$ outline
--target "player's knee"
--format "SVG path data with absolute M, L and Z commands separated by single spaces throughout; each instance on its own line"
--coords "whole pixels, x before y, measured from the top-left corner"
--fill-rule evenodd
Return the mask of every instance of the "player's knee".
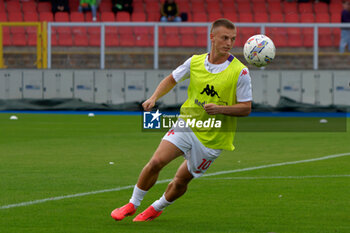
M 178 178 L 180 177 L 175 177 L 172 183 L 173 183 L 175 189 L 182 189 L 187 187 L 188 181 L 184 179 Z
M 164 167 L 164 163 L 160 160 L 157 158 L 152 158 L 150 162 L 148 164 L 149 169 L 154 172 L 158 172 L 159 171 Z

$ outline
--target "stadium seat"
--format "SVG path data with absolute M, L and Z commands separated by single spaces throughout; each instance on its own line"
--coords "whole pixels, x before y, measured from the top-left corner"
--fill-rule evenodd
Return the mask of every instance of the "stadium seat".
M 42 22 L 52 22 L 53 20 L 53 14 L 50 12 L 40 12 L 39 15 L 39 20 Z
M 11 22 L 22 22 L 23 20 L 23 16 L 21 12 L 9 12 L 8 15 L 8 21 Z
M 93 19 L 91 11 L 87 12 L 85 14 L 85 22 L 99 22 L 100 20 L 100 15 L 97 11 L 96 20 L 97 21 L 93 21 Z
M 341 10 L 342 12 L 343 7 L 341 2 L 331 2 L 329 6 L 329 11 L 331 14 L 334 13 L 339 13 L 340 15 Z
M 236 7 L 234 3 L 234 1 L 222 1 L 222 10 L 224 14 L 227 13 L 233 13 L 231 14 L 237 13 L 237 11 Z
M 51 4 L 50 2 L 38 2 L 37 9 L 39 13 L 44 12 L 51 12 L 52 9 Z
M 220 4 L 219 4 L 216 2 L 208 2 L 207 5 L 207 10 L 209 14 L 212 13 L 220 13 L 221 15 L 221 11 Z
M 134 13 L 138 13 L 140 12 L 145 13 L 144 10 L 144 6 L 143 2 L 134 2 L 133 5 L 134 9 L 133 7 L 133 15 Z
M 234 47 L 243 47 L 246 41 L 247 40 L 243 41 L 241 36 L 239 35 L 237 35 L 235 42 Z
M 133 34 L 133 27 L 124 26 L 120 26 L 118 27 L 117 28 L 117 32 L 120 34 Z
M 6 9 L 8 13 L 21 12 L 21 3 L 20 5 L 19 1 L 8 1 L 6 4 Z
M 314 43 L 313 42 L 313 28 L 302 28 L 303 40 L 303 45 L 306 47 L 312 47 Z M 314 15 L 313 13 L 304 13 L 306 14 L 302 14 L 301 18 L 300 16 L 300 21 L 303 23 L 313 23 L 315 22 Z
M 89 34 L 89 46 L 100 46 L 100 34 Z
M 51 45 L 53 46 L 57 46 L 58 44 L 57 38 L 57 34 L 56 33 L 52 33 L 54 34 L 51 34 Z
M 333 46 L 334 46 L 338 47 L 339 46 L 340 38 L 340 33 L 341 33 L 339 28 L 334 28 L 332 33 L 333 35 Z
M 102 12 L 101 15 L 101 22 L 114 22 L 115 20 L 115 14 L 112 12 Z
M 234 13 L 228 12 L 224 12 L 224 18 L 226 18 L 233 22 L 238 22 L 238 15 Z
M 39 21 L 38 16 L 39 15 L 35 12 L 25 12 L 24 15 L 24 21 L 27 22 L 35 22 Z M 36 33 L 36 27 L 26 27 L 27 34 L 28 33 Z
M 327 3 L 322 2 L 318 2 L 316 3 L 315 1 L 314 6 L 314 12 L 317 13 L 328 13 L 329 11 L 328 7 L 329 9 L 329 7 Z M 340 13 L 338 12 L 337 12 L 338 14 Z
M 274 43 L 277 48 L 282 47 L 286 47 L 288 46 L 287 42 L 288 40 L 286 35 L 285 34 L 275 33 L 271 33 L 273 34 L 269 35 L 274 42 Z
M 74 46 L 87 46 L 89 45 L 88 41 L 88 37 L 86 33 L 76 33 L 78 34 L 74 34 Z
M 299 14 L 312 13 L 313 13 L 313 3 L 309 2 L 307 3 L 299 3 L 298 6 L 298 10 Z
M 252 8 L 253 10 L 254 15 L 256 13 L 267 13 L 266 3 L 264 2 L 257 2 L 255 3 L 254 3 Z
M 281 13 L 277 13 L 277 12 L 275 13 L 271 13 L 270 16 L 270 22 L 285 22 L 284 17 L 285 16 Z
M 131 16 L 131 21 L 136 22 L 145 22 L 146 20 L 146 14 L 143 12 L 134 12 Z
M 207 14 L 203 12 L 197 12 L 193 13 L 193 22 L 208 22 Z
M 158 12 L 147 12 L 147 21 L 152 22 L 158 22 L 160 19 L 160 13 Z
M 27 12 L 35 12 L 36 14 L 37 10 L 37 7 L 35 2 L 29 1 L 27 2 L 23 2 L 22 5 L 22 10 L 24 13 Z
M 13 33 L 12 36 L 12 45 L 17 46 L 25 46 L 27 45 L 27 41 L 25 33 Z
M 299 18 L 299 14 L 297 13 L 290 13 L 286 15 L 285 18 L 285 22 L 288 23 L 296 23 L 300 21 Z
M 180 47 L 180 39 L 179 35 L 166 35 L 165 46 L 168 47 Z
M 254 22 L 269 22 L 269 18 L 267 13 L 265 13 L 261 12 L 263 13 L 258 13 L 254 14 L 253 19 Z
M 7 22 L 7 16 L 6 12 L 0 12 L 0 22 Z
M 58 45 L 63 46 L 73 46 L 73 42 L 72 35 L 71 33 L 58 33 Z
M 184 34 L 182 35 L 181 36 L 181 46 L 186 47 L 195 47 L 197 43 L 196 44 L 196 39 L 194 34 Z
M 5 9 L 6 9 L 5 5 L 3 1 L 0 1 L 0 13 L 6 12 Z
M 179 27 L 159 27 L 159 33 L 164 34 L 171 36 L 175 36 L 179 34 Z
M 3 46 L 8 46 L 12 45 L 12 40 L 11 35 L 8 31 L 7 34 L 4 30 L 3 32 L 3 39 L 2 37 L 3 41 Z
M 100 5 L 99 6 L 99 10 L 101 13 L 106 12 L 112 12 L 112 2 L 110 1 L 101 1 Z
M 135 29 L 134 33 L 135 35 L 135 45 L 137 46 L 148 47 L 152 46 L 153 42 L 151 41 L 150 32 L 149 28 L 144 28 L 146 27 L 140 28 L 142 27 Z
M 108 47 L 114 47 L 119 46 L 119 41 L 118 34 L 116 33 L 106 33 L 105 40 L 105 45 Z
M 55 22 L 69 22 L 69 14 L 66 12 L 57 12 L 55 15 Z M 64 34 L 64 33 L 69 34 L 71 33 L 71 27 L 63 27 L 61 26 L 54 29 L 59 33 L 59 34 Z M 65 40 L 66 41 L 64 42 L 69 44 L 70 42 L 68 39 L 67 41 L 65 36 L 64 38 Z M 59 35 L 59 39 L 60 38 L 62 37 Z M 60 44 L 60 39 L 59 42 Z
M 275 13 L 282 13 L 282 7 L 281 2 L 277 1 L 279 2 L 270 2 L 268 5 L 268 11 L 270 14 Z
M 284 2 L 283 9 L 283 11 L 285 14 L 296 13 L 294 14 L 298 13 L 297 7 L 297 3 L 295 2 Z
M 120 46 L 124 46 L 129 47 L 135 46 L 135 39 L 133 34 L 119 34 L 120 42 L 119 40 Z
M 249 23 L 253 22 L 253 16 L 252 14 L 248 12 L 245 12 L 240 14 L 239 15 L 238 19 L 240 23 L 241 22 Z
M 28 46 L 36 46 L 37 44 L 37 34 L 35 33 L 28 33 L 27 36 L 27 42 Z
M 204 2 L 192 2 L 191 7 L 191 11 L 193 14 L 198 13 L 205 13 L 206 11 L 205 7 L 203 3 Z
M 194 27 L 180 27 L 180 28 L 179 30 L 181 35 L 192 34 L 192 36 L 195 32 Z
M 153 1 L 148 3 L 147 3 L 146 7 L 146 11 L 147 13 L 152 12 L 159 12 L 160 10 L 160 6 L 158 2 L 159 1 Z
M 338 13 L 332 13 L 330 17 L 330 22 L 333 23 L 340 23 L 341 21 L 341 15 Z
M 246 13 L 250 13 L 252 12 L 252 8 L 250 2 L 245 1 L 243 2 L 238 2 L 237 7 L 237 8 L 239 11 L 240 12 Z
M 212 22 L 220 18 L 223 18 L 223 15 L 219 12 L 210 12 L 208 15 L 208 21 L 211 22 Z
M 196 47 L 207 47 L 207 35 L 205 30 L 205 33 L 196 33 Z
M 80 12 L 71 12 L 70 17 L 70 21 L 73 22 L 79 23 L 80 22 L 84 22 L 85 20 L 84 14 Z M 77 34 L 86 34 L 87 30 L 87 27 L 73 27 L 71 28 L 74 35 Z
M 116 15 L 116 21 L 119 22 L 129 22 L 130 20 L 130 14 L 127 12 L 118 12 Z
M 185 12 L 189 13 L 191 11 L 191 7 L 189 1 L 186 1 L 182 2 L 178 2 L 177 1 L 178 5 L 179 12 Z

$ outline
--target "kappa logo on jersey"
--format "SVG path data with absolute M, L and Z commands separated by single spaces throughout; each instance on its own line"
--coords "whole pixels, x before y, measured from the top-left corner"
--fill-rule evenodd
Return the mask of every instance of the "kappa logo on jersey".
M 160 129 L 161 127 L 161 123 L 160 116 L 163 114 L 158 112 L 160 111 L 158 110 L 155 112 L 144 112 L 143 117 L 143 128 L 146 129 Z
M 214 89 L 214 87 L 212 84 L 211 88 L 208 83 L 206 86 L 200 94 L 206 93 L 208 96 L 214 97 L 216 94 L 218 98 L 220 98 L 218 94 Z

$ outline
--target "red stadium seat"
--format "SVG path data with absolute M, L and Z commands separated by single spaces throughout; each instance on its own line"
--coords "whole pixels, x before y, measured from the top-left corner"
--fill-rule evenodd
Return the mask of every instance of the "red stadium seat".
M 199 12 L 197 13 L 193 13 L 193 22 L 206 22 L 208 21 L 207 14 L 203 12 Z
M 243 2 L 239 2 L 237 6 L 237 8 L 239 11 L 240 12 L 246 13 L 250 13 L 252 12 L 252 8 L 250 2 L 245 1 Z
M 168 35 L 167 34 L 165 42 L 165 46 L 170 47 L 180 47 L 180 39 L 179 35 L 175 36 L 171 35 L 170 36 Z
M 170 36 L 177 36 L 179 33 L 179 27 L 160 27 L 159 30 L 160 28 L 159 32 L 163 34 L 163 33 Z
M 256 2 L 258 3 L 254 3 L 252 8 L 254 13 L 267 13 L 266 3 L 264 2 Z
M 220 18 L 223 18 L 223 15 L 219 12 L 210 12 L 208 15 L 208 21 L 211 22 L 212 22 Z
M 209 14 L 212 13 L 220 13 L 221 15 L 221 11 L 220 4 L 219 4 L 216 2 L 208 2 L 207 6 L 207 10 Z
M 134 13 L 138 13 L 140 12 L 145 13 L 144 10 L 144 6 L 143 2 L 134 2 L 133 5 L 133 15 Z
M 9 46 L 12 45 L 12 41 L 11 34 L 8 32 L 3 31 L 3 39 L 2 37 L 3 41 L 3 45 L 5 46 Z
M 192 35 L 195 33 L 194 27 L 180 27 L 180 34 L 183 35 L 193 34 Z
M 195 47 L 196 45 L 196 39 L 194 34 L 183 34 L 181 37 L 181 46 L 188 47 Z
M 295 23 L 299 22 L 299 14 L 295 13 L 288 13 L 290 14 L 286 14 L 285 18 L 285 22 L 288 23 Z
M 271 13 L 270 16 L 270 22 L 285 22 L 284 17 L 285 16 L 281 13 Z
M 8 13 L 8 21 L 11 22 L 22 22 L 23 20 L 23 16 L 21 12 L 12 12 Z
M 51 12 L 52 9 L 51 4 L 50 2 L 38 2 L 38 4 L 37 9 L 39 13 L 44 12 Z
M 152 43 L 151 38 L 149 34 L 147 33 L 136 33 L 135 31 L 135 45 L 138 46 L 144 47 L 148 47 L 152 46 L 153 42 Z
M 341 2 L 331 2 L 331 4 L 329 6 L 329 11 L 331 14 L 334 13 L 339 13 L 340 15 L 341 10 L 342 12 L 343 7 Z
M 89 45 L 88 40 L 88 35 L 85 33 L 82 33 L 78 34 L 74 34 L 74 46 L 87 46 Z
M 102 12 L 101 15 L 101 22 L 114 22 L 115 20 L 115 14 L 112 12 Z
M 58 45 L 63 46 L 73 46 L 73 42 L 72 35 L 71 33 L 59 33 L 58 36 Z
M 37 34 L 35 33 L 28 33 L 27 36 L 27 42 L 29 46 L 36 46 L 37 44 Z
M 158 22 L 160 19 L 160 13 L 158 12 L 148 12 L 147 15 L 147 21 L 152 22 Z
M 39 15 L 35 12 L 25 12 L 24 15 L 24 21 L 27 22 L 35 22 L 39 21 L 38 16 Z M 26 29 L 27 33 L 36 33 L 37 30 L 36 27 L 27 27 Z
M 116 16 L 116 21 L 121 22 L 129 22 L 130 20 L 130 14 L 127 12 L 118 12 Z
M 136 22 L 145 22 L 146 20 L 146 14 L 143 12 L 134 12 L 131 16 L 131 21 Z
M 315 17 L 315 22 L 320 23 L 329 23 L 330 21 L 330 17 L 328 13 L 317 13 Z
M 84 22 L 85 20 L 84 14 L 80 12 L 72 12 L 70 15 L 70 20 L 71 22 L 75 22 L 79 23 L 80 22 Z M 75 34 L 86 34 L 87 30 L 87 28 L 85 27 L 73 27 L 71 28 L 74 35 Z
M 300 18 L 300 22 L 305 23 L 313 23 L 315 22 L 315 18 L 313 13 L 307 13 L 303 14 Z
M 160 10 L 160 4 L 159 6 L 158 1 L 153 1 L 146 4 L 146 9 L 147 13 L 150 12 L 159 12 Z
M 239 22 L 244 22 L 249 23 L 253 22 L 253 15 L 251 13 L 245 12 L 240 14 L 239 15 Z
M 52 22 L 53 20 L 53 14 L 50 12 L 40 12 L 39 15 L 39 20 L 42 22 Z
M 278 34 L 280 33 L 274 34 L 274 32 L 271 36 L 271 38 L 274 42 L 274 43 L 277 48 L 282 47 L 287 47 L 288 45 L 287 43 L 288 39 L 287 41 L 287 36 L 284 34 Z
M 284 2 L 283 8 L 283 12 L 286 14 L 294 13 L 298 13 L 297 7 L 297 3 L 295 2 Z
M 278 2 L 270 2 L 268 5 L 268 10 L 270 14 L 275 13 L 282 13 L 282 6 L 280 1 L 276 1 Z
M 108 47 L 114 47 L 119 46 L 119 38 L 117 33 L 107 33 L 105 37 L 105 45 Z
M 6 10 L 5 5 L 3 1 L 0 1 L 0 13 L 6 12 L 5 10 L 5 8 Z
M 269 18 L 267 13 L 256 13 L 253 18 L 254 20 L 254 22 L 269 22 Z
M 327 13 L 329 12 L 328 8 L 329 8 L 328 4 L 323 2 L 316 2 L 318 3 L 314 3 L 314 12 L 317 13 Z M 337 13 L 339 13 L 338 11 Z
M 309 13 L 313 13 L 313 4 L 310 2 L 306 3 L 299 3 L 298 6 L 298 12 L 301 14 Z
M 226 18 L 233 22 L 238 22 L 238 15 L 236 13 L 228 12 L 224 12 L 224 18 Z
M 191 11 L 191 7 L 189 1 L 185 1 L 183 2 L 178 2 L 178 6 L 179 12 L 185 12 L 189 13 Z
M 101 1 L 100 5 L 99 6 L 99 10 L 101 13 L 104 12 L 112 12 L 112 2 L 110 1 Z
M 203 2 L 192 2 L 191 8 L 191 12 L 194 14 L 197 13 L 201 13 L 199 12 L 203 13 L 206 12 L 205 7 Z
M 341 21 L 341 15 L 338 13 L 333 13 L 332 15 L 331 13 L 330 21 L 333 23 L 340 23 Z
M 55 22 L 69 22 L 69 14 L 66 12 L 57 12 L 55 15 Z M 57 27 L 55 30 L 60 34 L 69 34 L 71 33 L 71 27 Z M 71 40 L 66 39 L 66 37 L 64 37 L 66 43 L 70 44 Z M 61 37 L 59 34 L 59 38 L 61 38 Z M 60 39 L 59 42 L 60 44 Z
M 100 20 L 100 15 L 98 12 L 96 16 L 96 21 L 93 21 L 93 19 L 91 11 L 87 12 L 85 14 L 85 22 L 99 22 Z
M 4 12 L 0 12 L 0 22 L 7 22 L 7 14 Z
M 14 33 L 16 34 L 12 34 L 12 45 L 17 46 L 25 46 L 27 45 L 27 41 L 25 33 Z
M 306 47 L 312 47 L 313 45 L 313 28 L 302 28 L 303 40 L 303 45 Z M 314 18 L 314 14 L 312 13 L 305 13 L 300 17 L 300 21 L 303 23 L 314 23 L 315 19 Z
M 35 12 L 36 14 L 37 8 L 36 3 L 31 1 L 27 1 L 29 2 L 23 2 L 22 4 L 22 8 L 23 12 Z
M 90 34 L 89 37 L 89 46 L 100 46 L 100 40 L 101 42 L 100 38 L 100 34 Z
M 17 12 L 21 12 L 21 6 L 19 2 L 17 1 L 8 1 L 6 5 L 7 12 L 10 13 Z
M 233 14 L 237 13 L 237 11 L 236 7 L 234 3 L 234 1 L 222 1 L 222 10 L 225 15 L 226 11 L 227 13 L 231 13 Z
M 120 42 L 119 40 L 120 46 L 130 47 L 135 46 L 135 39 L 133 34 L 119 34 Z

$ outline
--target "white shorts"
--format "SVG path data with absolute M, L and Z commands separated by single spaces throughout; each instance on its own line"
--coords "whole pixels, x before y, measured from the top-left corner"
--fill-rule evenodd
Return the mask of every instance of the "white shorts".
M 184 157 L 187 161 L 187 166 L 190 173 L 196 178 L 202 176 L 209 167 L 215 160 L 219 156 L 222 151 L 221 149 L 213 149 L 206 147 L 201 143 L 193 132 L 190 128 L 179 128 L 173 127 L 167 132 L 163 138 L 163 140 L 167 140 L 184 152 Z

